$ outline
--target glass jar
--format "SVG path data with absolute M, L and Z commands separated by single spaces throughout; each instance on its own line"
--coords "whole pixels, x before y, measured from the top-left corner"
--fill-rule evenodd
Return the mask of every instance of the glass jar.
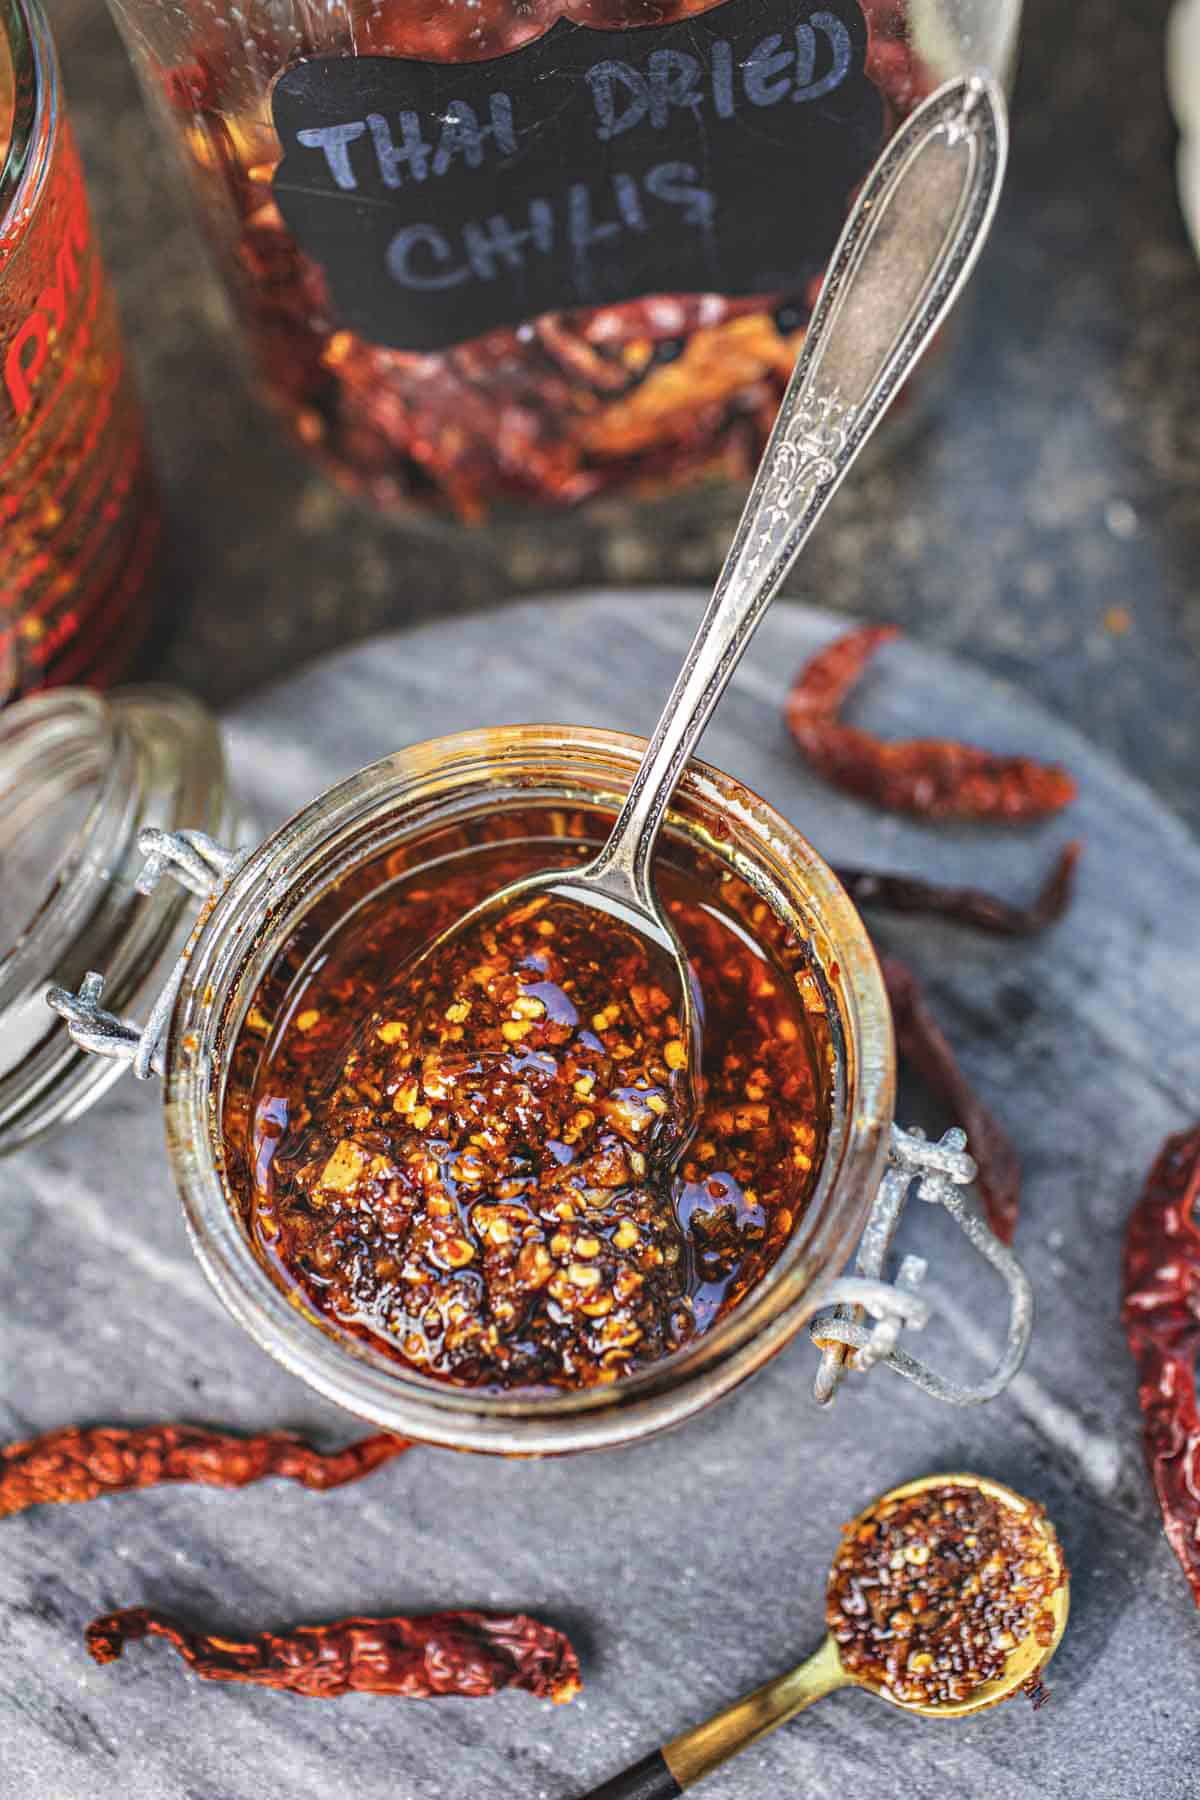
M 109 683 L 124 673 L 148 624 L 149 578 L 159 535 L 159 514 L 133 379 L 124 359 L 115 304 L 91 229 L 79 160 L 62 102 L 56 57 L 39 0 L 0 0 L 0 705 L 20 693 L 65 682 Z
M 325 8 L 287 1 L 249 9 L 214 0 L 110 0 L 153 107 L 183 154 L 258 383 L 300 443 L 346 487 L 397 513 L 448 513 L 469 522 L 531 506 L 564 510 L 601 497 L 642 498 L 718 476 L 743 484 L 756 465 L 800 344 L 816 288 L 854 192 L 891 133 L 936 85 L 974 66 L 1011 74 L 1021 0 L 439 0 L 342 0 Z
M 74 995 L 60 988 L 51 996 L 78 1042 L 144 1074 L 163 1072 L 168 1152 L 196 1253 L 227 1309 L 270 1354 L 322 1395 L 402 1436 L 465 1449 L 516 1454 L 556 1454 L 632 1441 L 682 1421 L 728 1392 L 809 1325 L 824 1346 L 818 1389 L 829 1398 L 845 1360 L 887 1361 L 941 1397 L 966 1404 L 998 1392 L 1021 1361 L 1029 1330 L 1029 1290 L 1023 1272 L 960 1197 L 974 1170 L 957 1133 L 935 1146 L 894 1130 L 895 1061 L 890 1018 L 877 962 L 860 918 L 829 868 L 792 826 L 734 779 L 694 763 L 678 786 L 659 854 L 670 858 L 673 844 L 697 849 L 747 882 L 805 954 L 806 979 L 829 1024 L 831 1110 L 825 1156 L 805 1213 L 770 1272 L 722 1320 L 683 1348 L 611 1385 L 576 1391 L 459 1389 L 411 1371 L 365 1342 L 346 1339 L 275 1281 L 250 1243 L 223 1124 L 238 1075 L 238 1042 L 252 1007 L 269 1018 L 285 992 L 271 977 L 290 945 L 321 941 L 438 830 L 470 834 L 533 806 L 615 815 L 645 746 L 630 736 L 582 728 L 526 726 L 466 732 L 387 756 L 316 799 L 255 850 L 230 853 L 197 835 L 150 837 L 153 876 L 176 868 L 196 892 L 210 888 L 194 932 L 144 1030 L 103 1009 L 96 975 Z M 895 1285 L 885 1281 L 885 1261 L 905 1197 L 915 1179 L 927 1198 L 942 1200 L 1011 1290 L 1010 1339 L 1000 1367 L 977 1388 L 958 1388 L 896 1349 L 898 1330 L 924 1317 L 914 1269 L 907 1260 Z M 854 1278 L 836 1279 L 869 1219 Z M 874 1328 L 862 1320 L 863 1305 L 880 1320 Z

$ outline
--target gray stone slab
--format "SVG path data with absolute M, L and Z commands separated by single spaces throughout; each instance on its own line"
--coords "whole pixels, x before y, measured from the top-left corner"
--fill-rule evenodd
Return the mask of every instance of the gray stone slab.
M 705 752 L 775 801 L 832 857 L 981 882 L 1016 898 L 1033 891 L 1057 845 L 1073 834 L 1088 842 L 1076 907 L 1060 929 L 1031 945 L 984 940 L 927 922 L 880 925 L 878 936 L 917 965 L 969 1069 L 1019 1142 L 1028 1176 L 1018 1246 L 1035 1280 L 1040 1315 L 1029 1366 L 1005 1398 L 969 1415 L 942 1410 L 882 1371 L 850 1386 L 829 1415 L 810 1404 L 813 1352 L 797 1343 L 737 1395 L 686 1429 L 633 1450 L 536 1464 L 417 1451 L 360 1485 L 321 1498 L 275 1483 L 235 1495 L 177 1489 L 25 1514 L 0 1526 L 0 1795 L 45 1800 L 270 1800 L 332 1794 L 363 1800 L 564 1800 L 793 1660 L 818 1640 L 824 1575 L 840 1521 L 881 1488 L 937 1467 L 978 1467 L 1042 1498 L 1060 1526 L 1074 1574 L 1073 1623 L 1054 1667 L 1054 1703 L 1035 1717 L 1020 1705 L 956 1726 L 905 1720 L 862 1694 L 841 1694 L 727 1767 L 704 1790 L 716 1800 L 821 1792 L 987 1800 L 1184 1800 L 1195 1794 L 1200 1623 L 1162 1536 L 1140 1460 L 1134 1382 L 1116 1317 L 1121 1226 L 1160 1138 L 1200 1112 L 1200 952 L 1196 930 L 1200 846 L 1160 803 L 1065 726 L 978 671 L 912 644 L 890 646 L 856 702 L 856 717 L 887 733 L 946 731 L 1063 760 L 1081 777 L 1081 799 L 1068 817 L 1019 833 L 929 827 L 876 814 L 813 783 L 788 743 L 779 708 L 795 666 L 838 627 L 830 616 L 779 608 L 768 620 L 706 737 Z M 6 1440 L 71 1420 L 199 1419 L 310 1427 L 334 1443 L 354 1428 L 272 1363 L 226 1318 L 192 1261 L 167 1173 L 155 1091 L 126 1080 L 86 1120 L 0 1168 L 0 1432 Z M 342 774 L 402 743 L 470 724 L 549 717 L 647 728 L 701 606 L 697 594 L 551 599 L 358 646 L 241 705 L 227 726 L 241 792 L 266 826 Z M 195 1682 L 163 1645 L 137 1647 L 114 1669 L 89 1664 L 80 1633 L 98 1610 L 154 1602 L 231 1633 L 359 1611 L 516 1604 L 543 1611 L 578 1633 L 588 1686 L 574 1707 L 553 1710 L 520 1696 L 420 1705 L 359 1697 L 328 1704 Z M 930 1255 L 943 1314 L 922 1348 L 964 1364 L 1000 1330 L 998 1298 L 934 1215 L 906 1222 L 905 1244 Z M 936 1129 L 944 1121 L 916 1090 L 903 1115 Z

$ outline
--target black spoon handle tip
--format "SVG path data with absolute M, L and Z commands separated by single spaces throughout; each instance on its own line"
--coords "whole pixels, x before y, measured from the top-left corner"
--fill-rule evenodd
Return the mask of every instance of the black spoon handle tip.
M 580 1800 L 678 1800 L 683 1790 L 667 1763 L 661 1751 L 656 1750 L 636 1764 L 582 1796 Z

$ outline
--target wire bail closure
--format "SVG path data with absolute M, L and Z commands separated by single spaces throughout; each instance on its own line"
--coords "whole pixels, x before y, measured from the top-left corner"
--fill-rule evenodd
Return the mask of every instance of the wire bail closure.
M 977 1172 L 963 1130 L 951 1127 L 936 1144 L 918 1130 L 906 1131 L 893 1124 L 887 1165 L 859 1244 L 855 1275 L 834 1280 L 825 1291 L 825 1309 L 809 1322 L 810 1335 L 821 1351 L 821 1361 L 814 1384 L 814 1397 L 821 1406 L 831 1403 L 848 1367 L 864 1372 L 880 1361 L 939 1401 L 959 1407 L 980 1404 L 1003 1392 L 1022 1363 L 1030 1340 L 1033 1317 L 1032 1285 L 1017 1258 L 992 1232 L 966 1196 Z M 905 1256 L 893 1283 L 883 1277 L 903 1209 L 914 1183 L 918 1198 L 945 1208 L 981 1256 L 1003 1277 L 1009 1293 L 1009 1324 L 1004 1352 L 992 1373 L 977 1383 L 961 1383 L 939 1373 L 898 1345 L 903 1326 L 921 1329 L 927 1323 L 931 1307 L 917 1292 L 928 1268 L 924 1258 Z M 864 1310 L 877 1322 L 865 1324 Z
M 149 896 L 166 873 L 205 902 L 184 948 L 154 1004 L 144 1028 L 101 1007 L 105 978 L 95 970 L 87 972 L 76 994 L 62 987 L 53 987 L 46 993 L 47 1004 L 66 1021 L 72 1041 L 82 1050 L 130 1064 L 137 1079 L 164 1075 L 167 1030 L 195 936 L 224 890 L 251 853 L 249 847 L 230 851 L 202 831 L 186 830 L 172 833 L 149 825 L 138 832 L 138 847 L 145 859 L 135 885 L 138 893 Z

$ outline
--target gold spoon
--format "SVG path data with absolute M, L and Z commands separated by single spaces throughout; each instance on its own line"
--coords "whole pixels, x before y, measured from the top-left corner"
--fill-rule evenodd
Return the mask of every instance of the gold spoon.
M 1054 1527 L 1033 1503 L 1000 1483 L 972 1474 L 934 1474 L 896 1488 L 877 1499 L 853 1522 L 852 1531 L 883 1506 L 938 1487 L 974 1488 L 1027 1519 L 1038 1536 L 1053 1586 L 1045 1604 L 1053 1619 L 1052 1635 L 1046 1643 L 1030 1632 L 1008 1655 L 1002 1675 L 978 1685 L 963 1700 L 942 1702 L 901 1702 L 875 1682 L 844 1667 L 836 1640 L 828 1635 L 818 1650 L 799 1666 L 771 1680 L 700 1725 L 685 1732 L 611 1780 L 590 1791 L 582 1800 L 672 1800 L 707 1776 L 722 1763 L 831 1692 L 847 1686 L 859 1686 L 905 1712 L 932 1718 L 961 1718 L 1001 1702 L 1036 1680 L 1054 1653 L 1066 1627 L 1069 1607 L 1069 1578 Z

